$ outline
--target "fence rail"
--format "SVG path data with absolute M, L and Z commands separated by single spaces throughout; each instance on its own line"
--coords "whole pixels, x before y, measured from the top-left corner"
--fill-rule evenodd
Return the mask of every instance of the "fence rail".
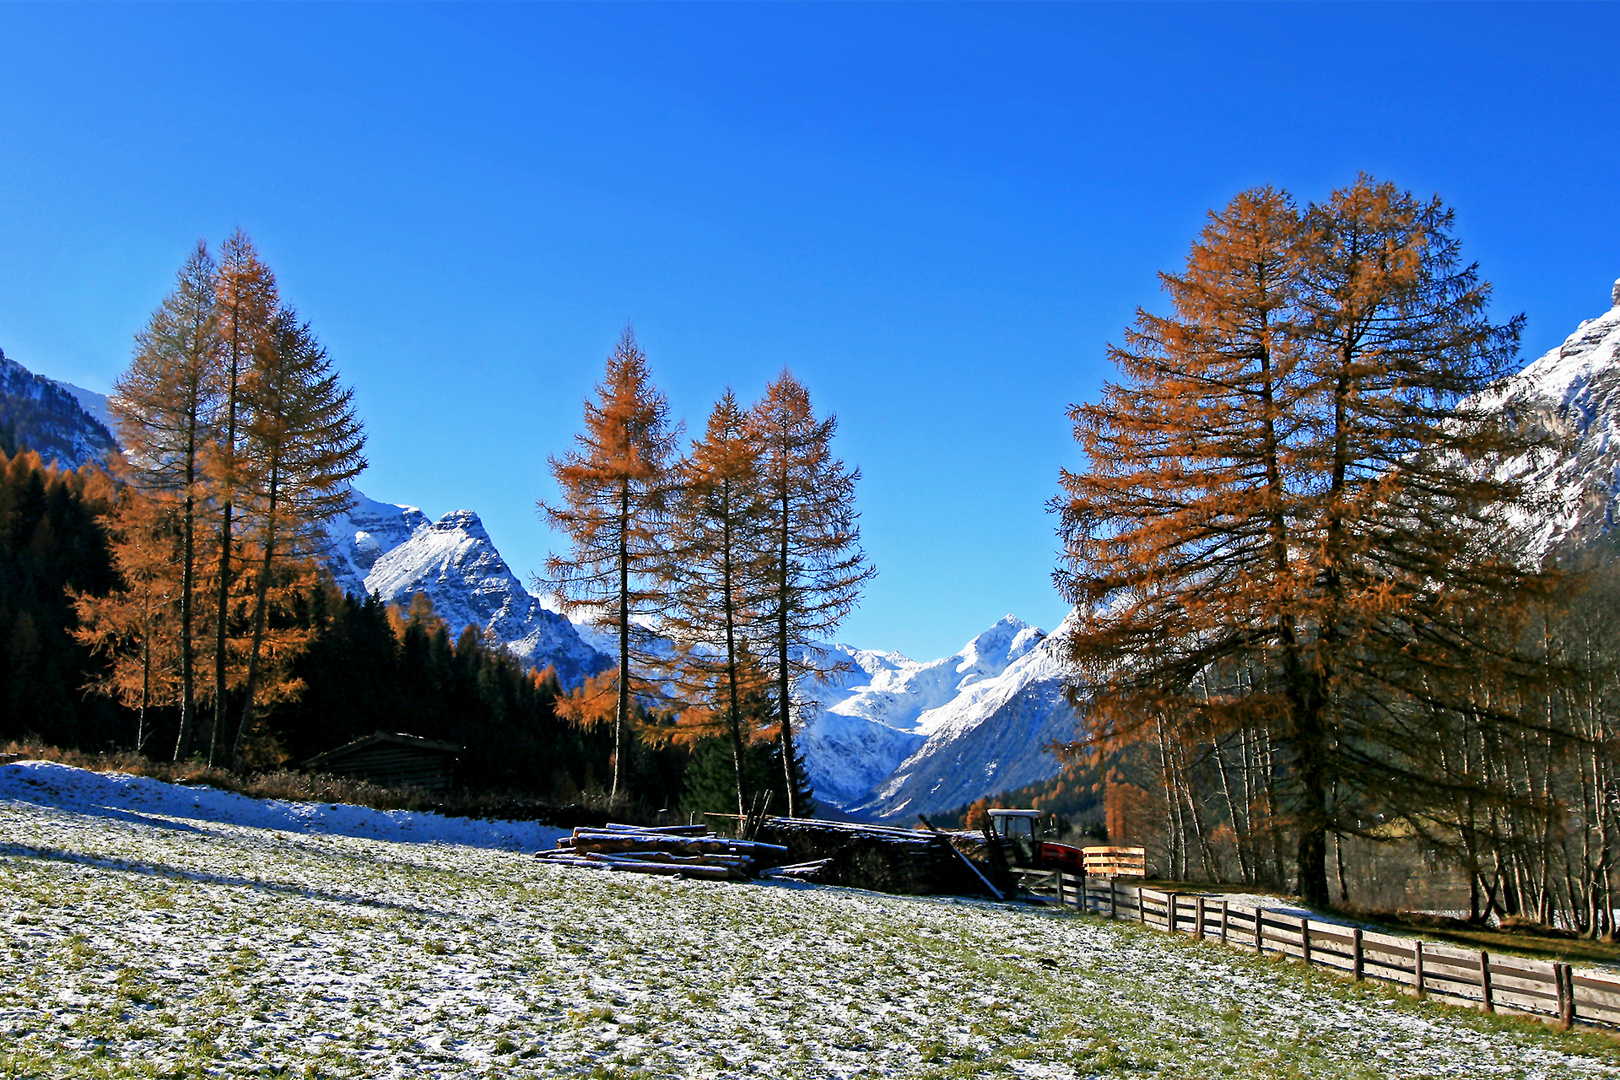
M 1260 953 L 1279 953 L 1359 979 L 1370 978 L 1407 987 L 1418 995 L 1475 1006 L 1491 1012 L 1501 1010 L 1552 1018 L 1567 1028 L 1578 1022 L 1620 1028 L 1620 975 L 1573 968 L 1569 963 L 1524 959 L 1390 935 L 1268 909 L 1230 903 L 1222 898 L 1154 889 L 1109 878 L 1076 875 L 1058 871 L 1024 871 L 1025 887 L 1062 905 L 1107 918 L 1120 919 Z

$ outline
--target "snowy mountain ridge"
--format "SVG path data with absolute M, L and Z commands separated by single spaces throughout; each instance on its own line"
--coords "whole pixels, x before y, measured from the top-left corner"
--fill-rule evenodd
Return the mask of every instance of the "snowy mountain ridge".
M 1615 495 L 1620 492 L 1620 281 L 1614 283 L 1609 312 L 1582 322 L 1562 344 L 1539 357 L 1483 401 L 1492 408 L 1513 410 L 1526 422 L 1536 424 L 1567 441 L 1567 452 L 1548 459 L 1522 463 L 1528 469 L 1527 482 L 1533 499 L 1545 509 L 1528 527 L 1523 543 L 1532 554 L 1541 555 L 1556 548 L 1585 545 L 1615 526 Z
M 838 644 L 825 646 L 827 663 L 848 665 L 821 683 L 800 688 L 815 703 L 802 719 L 801 746 L 818 799 L 856 815 L 883 818 L 944 809 L 995 791 L 1050 777 L 1058 762 L 1042 749 L 1048 742 L 1073 735 L 1074 713 L 1063 698 L 1055 650 L 1042 631 L 1009 614 L 949 657 L 923 663 L 901 655 Z M 458 510 L 432 521 L 416 507 L 378 502 L 357 491 L 352 511 L 327 526 L 333 545 L 327 562 L 344 591 L 407 606 L 415 592 L 424 592 L 453 630 L 471 623 L 482 627 L 528 664 L 554 664 L 566 686 L 609 666 L 612 643 L 588 624 L 576 626 L 528 593 L 500 556 L 475 512 Z

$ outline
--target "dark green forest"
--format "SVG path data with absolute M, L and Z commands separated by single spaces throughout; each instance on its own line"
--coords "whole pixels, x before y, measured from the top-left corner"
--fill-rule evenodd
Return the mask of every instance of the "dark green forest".
M 560 804 L 590 799 L 602 789 L 611 770 L 612 732 L 607 725 L 582 726 L 559 718 L 555 706 L 559 689 L 552 672 L 527 669 L 471 626 L 455 632 L 420 601 L 405 613 L 373 597 L 343 595 L 324 574 L 277 619 L 309 633 L 307 647 L 291 666 L 297 694 L 266 709 L 251 737 L 243 766 L 263 770 L 286 767 L 378 730 L 399 731 L 462 745 L 454 776 L 463 791 L 508 793 Z M 75 640 L 74 594 L 104 595 L 118 585 L 105 523 L 116 496 L 116 484 L 95 465 L 73 470 L 43 464 L 34 452 L 0 455 L 0 741 L 31 742 L 89 752 L 140 750 L 157 757 L 175 744 L 177 708 L 152 707 L 143 726 L 137 710 L 89 687 L 105 674 L 105 662 Z M 735 810 L 735 780 L 727 740 L 716 738 L 689 745 L 655 737 L 663 720 L 643 714 L 637 727 L 652 736 L 636 740 L 624 764 L 644 809 L 692 812 Z M 756 791 L 780 787 L 783 773 L 774 744 L 756 743 L 747 763 Z

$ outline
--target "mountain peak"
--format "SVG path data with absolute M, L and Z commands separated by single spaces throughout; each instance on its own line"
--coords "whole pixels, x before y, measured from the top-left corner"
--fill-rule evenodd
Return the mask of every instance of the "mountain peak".
M 564 686 L 575 686 L 607 664 L 604 658 L 583 641 L 566 618 L 541 606 L 523 587 L 494 546 L 478 515 L 470 510 L 455 510 L 432 522 L 416 507 L 374 501 L 355 489 L 351 512 L 326 523 L 333 544 L 327 560 L 341 588 L 354 595 L 378 594 L 384 602 L 406 605 L 417 591 L 425 594 L 455 634 L 470 623 L 496 635 L 514 656 L 537 667 L 553 666 Z
M 479 541 L 487 543 L 492 542 L 478 514 L 471 510 L 463 509 L 447 513 L 430 527 L 436 530 L 446 532 L 462 532 Z

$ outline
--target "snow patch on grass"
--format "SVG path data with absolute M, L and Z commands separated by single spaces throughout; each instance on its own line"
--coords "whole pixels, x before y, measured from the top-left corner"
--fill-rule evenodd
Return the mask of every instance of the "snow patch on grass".
M 946 899 L 899 898 L 839 889 L 658 880 L 547 866 L 502 845 L 376 839 L 355 827 L 308 831 L 204 816 L 193 791 L 146 792 L 139 806 L 83 796 L 81 781 L 39 769 L 63 803 L 0 772 L 0 1076 L 255 1076 L 970 1077 L 1074 1078 L 1141 1074 L 1186 1077 L 1620 1077 L 1620 1052 L 1607 1040 L 1402 999 L 1387 990 L 1162 934 L 1067 913 Z

